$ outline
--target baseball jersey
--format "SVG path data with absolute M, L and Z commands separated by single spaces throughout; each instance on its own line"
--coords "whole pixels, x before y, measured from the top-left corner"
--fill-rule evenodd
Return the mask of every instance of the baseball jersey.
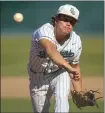
M 51 23 L 47 23 L 43 25 L 32 34 L 32 37 L 31 46 L 29 60 L 28 67 L 32 69 L 35 72 L 44 72 L 45 70 L 50 71 L 52 70 L 50 69 L 56 69 L 59 67 L 51 61 L 48 57 L 45 51 L 41 46 L 39 42 L 39 40 L 40 40 L 44 38 L 50 41 L 56 45 L 57 49 L 64 58 L 65 60 L 71 64 L 75 64 L 79 63 L 79 61 L 82 49 L 82 45 L 81 40 L 79 35 L 77 35 L 73 30 L 70 34 L 70 36 L 67 41 L 66 41 L 61 45 L 57 42 L 55 37 L 54 36 L 54 29 L 53 25 L 49 24 Z

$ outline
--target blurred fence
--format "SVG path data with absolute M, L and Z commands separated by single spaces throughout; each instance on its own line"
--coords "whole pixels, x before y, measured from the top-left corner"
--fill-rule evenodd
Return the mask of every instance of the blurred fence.
M 89 34 L 95 34 L 97 33 L 104 34 L 104 1 L 2 1 L 0 2 L 1 4 L 1 32 L 4 33 L 27 33 L 25 32 L 30 33 L 34 31 L 36 29 L 41 25 L 47 22 L 51 22 L 51 16 L 56 14 L 56 12 L 59 6 L 65 4 L 71 4 L 76 6 L 80 11 L 80 16 L 79 21 L 80 21 L 75 27 L 76 32 L 82 34 L 86 33 Z M 14 22 L 13 17 L 13 15 L 17 12 L 19 12 L 23 14 L 24 16 L 24 20 L 22 23 L 18 23 Z

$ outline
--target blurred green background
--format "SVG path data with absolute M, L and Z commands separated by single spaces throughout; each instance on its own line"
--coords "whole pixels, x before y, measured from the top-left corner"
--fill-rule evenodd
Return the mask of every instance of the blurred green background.
M 80 60 L 81 70 L 83 77 L 87 76 L 91 76 L 104 77 L 104 2 L 102 1 L 0 1 L 1 15 L 1 77 L 6 77 L 23 76 L 28 78 L 27 69 L 27 65 L 28 61 L 31 38 L 33 31 L 37 29 L 38 27 L 47 22 L 51 22 L 51 16 L 55 15 L 57 10 L 60 5 L 67 4 L 71 4 L 76 6 L 80 11 L 79 23 L 75 26 L 74 30 L 80 35 L 82 42 L 83 49 Z M 30 100 L 28 99 L 4 98 L 2 96 L 1 103 L 1 111 L 4 112 L 32 112 Z M 70 101 L 71 111 L 74 112 L 103 112 L 104 110 L 104 103 L 102 99 L 100 102 L 99 100 L 100 109 L 98 109 L 94 107 L 88 107 L 81 111 L 76 108 L 72 102 L 73 101 Z M 24 15 L 24 19 L 22 23 L 17 23 L 13 20 L 13 16 L 16 12 L 20 12 Z M 53 111 L 54 101 L 55 100 L 51 100 L 52 104 L 51 105 L 50 111 Z
M 31 38 L 31 36 L 27 36 L 27 35 L 25 36 L 19 36 L 19 38 L 13 38 L 18 36 L 11 37 L 7 36 L 3 37 L 1 39 L 2 44 L 1 42 L 1 76 L 27 76 L 27 70 L 26 66 L 28 62 L 29 53 Z M 89 35 L 91 36 L 83 36 L 82 42 L 83 48 L 83 49 L 80 60 L 81 69 L 83 76 L 103 76 L 104 74 L 104 40 L 103 36 L 93 36 Z
M 7 33 L 5 32 L 12 33 L 20 33 L 20 31 L 23 35 L 23 32 L 31 33 L 37 28 L 43 24 L 47 22 L 51 22 L 51 17 L 56 14 L 57 10 L 58 9 L 60 5 L 66 4 L 70 4 L 74 5 L 79 9 L 80 13 L 80 15 L 79 22 L 75 28 L 76 32 L 80 34 L 86 33 L 90 34 L 97 33 L 97 34 L 102 33 L 103 35 L 104 29 L 104 2 L 102 1 L 26 1 L 18 1 L 4 2 L 5 1 L 1 2 L 1 24 L 2 30 L 1 28 L 2 33 Z M 24 16 L 24 21 L 20 24 L 13 21 L 13 15 L 17 12 L 19 12 L 23 14 Z

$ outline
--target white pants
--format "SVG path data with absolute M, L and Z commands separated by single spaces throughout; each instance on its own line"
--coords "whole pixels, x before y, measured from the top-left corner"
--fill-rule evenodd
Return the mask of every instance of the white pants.
M 50 99 L 53 93 L 55 97 L 55 109 L 54 107 L 55 112 L 69 112 L 69 105 L 68 98 L 70 90 L 70 78 L 67 72 L 64 72 L 60 74 L 54 78 L 52 79 L 54 80 L 49 81 L 48 79 L 44 79 L 43 76 L 44 76 L 43 73 L 39 73 L 35 74 L 29 71 L 29 78 L 30 82 L 29 86 L 31 99 L 32 103 L 33 110 L 35 113 L 40 112 L 38 113 L 45 112 L 49 112 L 50 103 Z

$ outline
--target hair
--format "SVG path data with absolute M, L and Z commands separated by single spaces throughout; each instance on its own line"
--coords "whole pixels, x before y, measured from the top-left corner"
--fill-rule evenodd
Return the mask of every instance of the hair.
M 52 16 L 51 20 L 52 18 L 52 25 L 55 26 L 55 21 L 56 21 L 63 15 L 64 16 L 68 16 L 66 15 L 62 14 L 58 14 L 54 16 Z M 79 21 L 74 18 L 69 16 L 67 17 L 69 17 L 73 20 L 74 20 L 75 23 Z
M 56 16 L 52 16 L 51 19 L 52 25 L 55 26 L 55 24 Z
M 52 25 L 55 26 L 55 20 L 56 22 L 58 18 L 59 19 L 60 14 L 58 14 L 56 15 L 51 17 L 52 21 Z

